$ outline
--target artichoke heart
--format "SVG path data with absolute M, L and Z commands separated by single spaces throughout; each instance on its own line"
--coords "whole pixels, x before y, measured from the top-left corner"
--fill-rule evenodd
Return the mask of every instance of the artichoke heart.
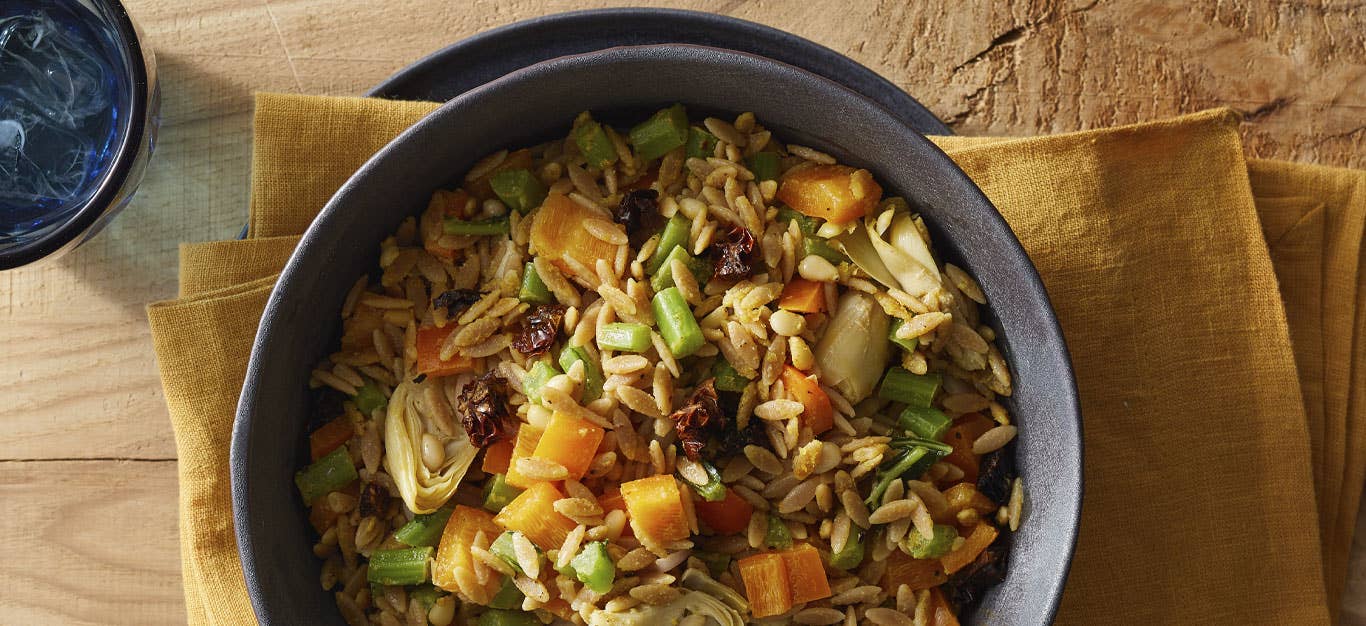
M 438 379 L 429 379 L 420 383 L 405 380 L 395 388 L 390 398 L 385 425 L 385 450 L 384 467 L 394 481 L 407 507 L 416 514 L 431 513 L 443 505 L 452 496 L 477 454 L 477 449 L 469 440 L 463 428 L 442 429 L 437 424 L 441 414 L 449 414 L 449 407 L 430 407 L 431 402 L 449 402 L 444 393 L 427 393 L 426 386 L 444 384 Z M 434 434 L 444 447 L 444 462 L 433 472 L 422 461 L 422 440 L 426 433 Z
M 871 296 L 851 289 L 842 296 L 815 349 L 815 357 L 821 368 L 823 382 L 840 391 L 850 403 L 856 403 L 871 395 L 882 375 L 889 356 L 890 344 L 886 339 L 890 321 L 883 309 Z
M 942 280 L 934 259 L 911 214 L 898 212 L 885 232 L 887 238 L 878 235 L 874 224 L 876 218 L 867 218 L 850 232 L 840 237 L 836 242 L 855 264 L 871 277 L 889 288 L 899 288 L 916 298 L 942 286 Z
M 592 613 L 588 622 L 590 626 L 672 626 L 678 624 L 689 615 L 699 615 L 707 618 L 707 623 L 723 626 L 744 626 L 744 617 L 740 612 L 708 593 L 700 591 L 684 591 L 681 596 L 667 604 L 655 606 L 647 605 L 639 605 L 629 610 L 620 612 L 611 612 L 604 610 L 597 610 Z

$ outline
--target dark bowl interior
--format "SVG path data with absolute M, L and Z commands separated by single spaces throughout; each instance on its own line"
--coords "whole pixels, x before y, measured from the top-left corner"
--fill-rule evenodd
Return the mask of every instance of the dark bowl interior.
M 261 624 L 342 623 L 330 596 L 317 585 L 320 564 L 311 553 L 312 533 L 291 477 L 306 461 L 307 379 L 316 360 L 331 351 L 339 329 L 337 312 L 352 281 L 375 266 L 379 243 L 404 218 L 422 211 L 432 190 L 455 183 L 477 158 L 500 148 L 524 146 L 562 135 L 575 114 L 589 109 L 609 120 L 639 119 L 641 113 L 672 102 L 687 103 L 691 113 L 754 111 L 764 124 L 786 140 L 826 150 L 844 162 L 870 169 L 888 189 L 904 196 L 926 216 L 939 255 L 968 269 L 980 282 L 991 303 L 991 319 L 1016 378 L 1016 391 L 1010 406 L 1021 428 L 1017 456 L 1026 489 L 1026 514 L 1010 558 L 1010 577 L 986 596 L 972 623 L 1045 624 L 1056 610 L 1075 539 L 1081 499 L 1080 415 L 1067 351 L 1043 286 L 1018 241 L 990 202 L 942 152 L 877 105 L 839 85 L 799 69 L 760 57 L 705 47 L 662 45 L 618 48 L 551 60 L 513 73 L 455 98 L 392 142 L 345 184 L 309 229 L 271 296 L 257 337 L 238 411 L 231 456 L 234 517 L 248 587 Z

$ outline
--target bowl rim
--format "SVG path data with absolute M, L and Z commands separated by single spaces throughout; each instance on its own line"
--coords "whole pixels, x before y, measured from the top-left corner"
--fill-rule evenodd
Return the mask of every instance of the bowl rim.
M 674 40 L 655 43 L 612 44 L 593 51 L 624 45 L 701 45 L 761 56 L 829 79 L 890 110 L 894 101 L 924 134 L 953 134 L 952 130 L 919 101 L 885 77 L 848 56 L 804 37 L 764 24 L 728 15 L 684 9 L 652 7 L 611 7 L 568 11 L 530 18 L 483 31 L 433 52 L 404 67 L 366 92 L 371 97 L 397 97 L 429 75 L 466 54 L 501 49 L 521 44 L 522 40 L 564 35 L 577 36 L 583 31 L 599 28 L 608 20 L 617 28 L 630 28 L 634 22 L 668 24 L 668 28 L 705 30 L 708 37 L 727 40 L 727 45 L 692 43 Z M 784 53 L 782 58 L 773 53 Z
M 17 268 L 51 256 L 70 245 L 76 245 L 90 228 L 96 225 L 107 212 L 118 210 L 119 198 L 140 156 L 139 150 L 147 133 L 147 115 L 152 98 L 150 49 L 145 46 L 129 13 L 120 0 L 90 0 L 90 4 L 106 13 L 118 36 L 116 43 L 127 57 L 131 81 L 127 128 L 119 140 L 114 159 L 97 184 L 95 193 L 73 215 L 34 238 L 0 250 L 0 271 Z
M 1073 501 L 1049 506 L 1062 515 L 1066 553 L 1058 562 L 1060 566 L 1044 582 L 1048 590 L 1043 618 L 1051 623 L 1059 607 L 1077 541 L 1084 493 L 1082 421 L 1075 376 L 1065 338 L 1042 280 L 1012 229 L 977 185 L 934 143 L 871 99 L 823 76 L 759 55 L 726 49 L 688 44 L 651 44 L 638 46 L 620 46 L 550 59 L 522 68 L 451 99 L 407 129 L 365 162 L 335 193 L 306 231 L 271 291 L 252 348 L 231 435 L 230 463 L 232 510 L 236 539 L 248 593 L 257 619 L 264 624 L 273 623 L 261 586 L 258 568 L 261 553 L 254 547 L 255 533 L 250 523 L 248 473 L 253 415 L 260 409 L 253 403 L 265 364 L 264 354 L 283 331 L 271 325 L 270 320 L 288 307 L 285 296 L 300 277 L 314 272 L 307 260 L 310 241 L 319 238 L 341 214 L 341 209 L 378 167 L 413 137 L 420 136 L 447 116 L 455 115 L 470 102 L 496 95 L 500 90 L 543 72 L 553 72 L 605 58 L 669 53 L 697 49 L 732 58 L 730 62 L 777 65 L 842 92 L 876 109 L 907 132 L 904 138 L 945 161 L 952 181 L 982 206 L 992 209 L 980 217 L 993 222 L 1009 237 L 1002 243 L 1013 257 L 1021 259 L 1027 289 L 1038 297 L 1048 312 L 1037 330 L 1058 349 L 1059 367 L 1067 375 L 1057 382 L 1066 414 L 1059 417 L 1063 428 L 1076 442 L 1075 449 L 1067 449 L 1062 474 L 1076 477 L 1076 484 L 1066 486 L 1077 495 Z

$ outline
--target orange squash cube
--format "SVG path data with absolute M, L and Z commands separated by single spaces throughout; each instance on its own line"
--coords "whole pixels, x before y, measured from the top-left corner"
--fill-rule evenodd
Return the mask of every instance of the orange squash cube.
M 577 524 L 554 509 L 553 503 L 565 496 L 552 483 L 538 482 L 524 491 L 502 509 L 492 520 L 504 529 L 522 533 L 544 551 L 561 547 L 569 532 L 576 528 Z
M 957 549 L 950 552 L 939 559 L 940 563 L 947 574 L 952 574 L 973 562 L 996 538 L 1000 532 L 989 523 L 979 523 L 967 536 L 965 542 Z
M 887 560 L 887 564 L 882 583 L 884 589 L 896 589 L 902 584 L 906 585 L 913 591 L 932 588 L 944 583 L 948 579 L 943 567 L 937 559 L 915 559 L 900 550 L 893 550 Z
M 538 482 L 529 478 L 517 471 L 517 460 L 532 456 L 543 433 L 542 429 L 526 424 L 522 424 L 519 429 L 516 441 L 513 448 L 506 473 L 506 482 L 513 486 L 524 489 L 531 487 Z
M 554 412 L 535 448 L 533 456 L 555 462 L 565 467 L 569 473 L 569 477 L 577 480 L 586 473 L 605 434 L 604 429 L 587 421 L 559 412 Z
M 509 469 L 516 439 L 514 438 L 510 440 L 506 439 L 498 441 L 486 447 L 484 451 L 484 458 L 480 469 L 488 474 L 507 474 Z
M 776 197 L 798 212 L 837 224 L 844 224 L 864 216 L 876 206 L 881 198 L 882 190 L 867 170 L 859 170 L 845 165 L 819 165 L 786 173 L 782 178 Z
M 530 237 L 532 246 L 536 253 L 552 261 L 562 270 L 567 269 L 561 259 L 562 255 L 568 254 L 589 268 L 594 268 L 598 259 L 614 259 L 617 247 L 591 235 L 583 225 L 588 219 L 607 220 L 606 214 L 585 207 L 561 194 L 552 192 L 546 198 L 539 209 L 533 213 Z
M 752 614 L 756 619 L 783 614 L 790 610 L 793 606 L 787 569 L 783 557 L 777 553 L 762 553 L 739 560 L 738 565 Z
M 447 336 L 456 331 L 458 325 L 452 322 L 441 328 L 435 327 L 420 327 L 417 331 L 416 343 L 417 357 L 415 368 L 418 372 L 434 377 L 448 376 L 473 371 L 475 367 L 475 360 L 456 353 L 450 360 L 440 360 L 440 349 Z
M 788 397 L 804 405 L 800 418 L 802 424 L 810 427 L 813 435 L 818 435 L 833 428 L 833 405 L 828 395 L 820 387 L 818 383 L 792 365 L 785 365 L 781 377 Z
M 822 558 L 816 548 L 807 543 L 795 545 L 792 549 L 780 552 L 787 570 L 792 604 L 798 604 L 826 598 L 832 596 Z
M 621 484 L 621 495 L 626 505 L 631 525 L 637 537 L 661 545 L 685 539 L 689 536 L 690 531 L 682 501 L 682 494 L 673 475 L 657 475 Z
M 457 504 L 443 531 L 432 567 L 431 579 L 433 584 L 448 591 L 462 593 L 477 603 L 488 604 L 502 584 L 501 578 L 491 577 L 485 584 L 475 584 L 469 588 L 462 587 L 455 573 L 457 568 L 465 568 L 471 574 L 463 578 L 467 584 L 475 580 L 470 548 L 481 530 L 490 544 L 502 531 L 488 512 Z

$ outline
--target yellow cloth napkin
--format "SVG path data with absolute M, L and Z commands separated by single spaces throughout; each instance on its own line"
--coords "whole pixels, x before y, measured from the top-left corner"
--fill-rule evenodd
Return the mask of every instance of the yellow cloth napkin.
M 1244 160 L 1233 114 L 1211 111 L 1154 123 L 1039 138 L 935 138 L 1000 208 L 1043 275 L 1071 349 L 1084 410 L 1086 489 L 1081 535 L 1058 620 L 1059 624 L 1132 623 L 1327 624 L 1338 605 L 1366 459 L 1361 332 L 1359 250 L 1366 209 L 1366 172 Z M 181 298 L 148 307 L 155 347 L 178 444 L 181 473 L 181 527 L 186 599 L 192 624 L 252 621 L 232 534 L 228 487 L 227 444 L 249 349 L 264 302 L 295 241 L 336 187 L 386 141 L 436 105 L 421 103 L 263 94 L 257 104 L 250 240 L 182 246 Z

